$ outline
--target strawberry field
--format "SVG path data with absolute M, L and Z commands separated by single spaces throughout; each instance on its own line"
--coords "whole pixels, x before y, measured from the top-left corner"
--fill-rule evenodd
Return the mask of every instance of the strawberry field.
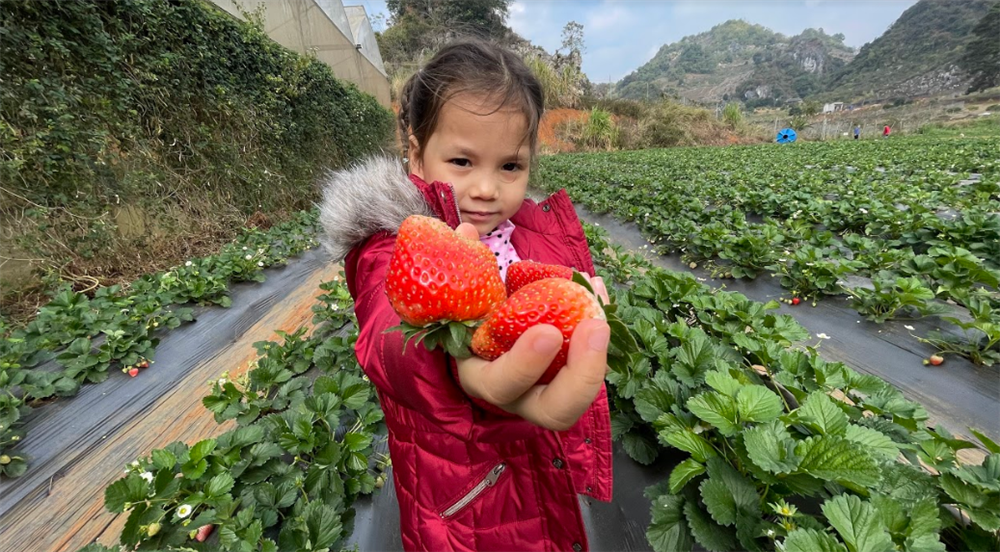
M 607 383 L 612 405 L 612 430 L 621 461 L 647 466 L 646 503 L 613 505 L 616 510 L 639 509 L 646 539 L 628 550 L 727 550 L 842 551 L 995 550 L 1000 547 L 1000 446 L 995 441 L 996 427 L 957 427 L 931 422 L 926 408 L 883 379 L 821 356 L 814 337 L 778 302 L 757 302 L 740 293 L 711 288 L 693 275 L 656 267 L 640 252 L 623 249 L 601 227 L 586 227 L 597 267 L 640 350 L 613 365 Z M 919 141 L 671 150 L 542 158 L 539 180 L 569 188 L 576 201 L 640 225 L 650 248 L 729 278 L 778 280 L 802 310 L 840 295 L 877 324 L 900 318 L 939 317 L 942 331 L 911 336 L 971 361 L 969 370 L 996 370 L 998 331 L 998 139 L 940 142 Z M 118 517 L 115 540 L 127 549 L 242 550 L 327 550 L 350 546 L 356 507 L 391 489 L 391 462 L 383 455 L 385 431 L 375 394 L 352 355 L 356 326 L 344 283 L 329 279 L 314 291 L 313 323 L 255 344 L 256 356 L 244 374 L 220 365 L 199 376 L 211 381 L 196 415 L 228 424 L 209 439 L 190 438 L 144 451 L 133 463 L 108 465 L 88 476 L 112 482 L 93 500 Z M 186 305 L 197 302 L 228 304 L 229 281 L 263 279 L 263 266 L 287 261 L 312 242 L 314 215 L 303 215 L 299 225 L 249 237 L 216 257 L 194 260 L 175 270 L 145 278 L 128 291 L 111 290 L 89 297 L 66 290 L 43 310 L 33 327 L 6 330 L 3 353 L 3 495 L 42 501 L 45 478 L 22 488 L 11 483 L 31 478 L 37 466 L 21 446 L 47 431 L 28 409 L 73 408 L 79 386 L 112 385 L 145 358 L 153 361 L 138 378 L 171 368 L 171 358 L 157 358 L 155 350 L 193 322 Z M 0 530 L 7 548 L 18 549 L 19 506 L 3 500 Z M 600 535 L 591 540 L 621 549 L 621 535 Z M 616 501 L 621 500 L 630 482 L 616 481 Z M 90 551 L 118 549 L 94 544 Z
M 896 141 L 814 143 L 723 148 L 693 148 L 545 157 L 535 178 L 551 190 L 567 187 L 575 201 L 598 213 L 606 213 L 638 225 L 656 254 L 677 254 L 692 268 L 705 267 L 716 277 L 745 279 L 776 277 L 787 291 L 787 300 L 813 302 L 830 295 L 847 295 L 858 312 L 874 322 L 939 315 L 947 330 L 918 336 L 947 354 L 960 355 L 986 367 L 1000 361 L 1000 153 L 1000 139 L 929 140 L 920 138 Z

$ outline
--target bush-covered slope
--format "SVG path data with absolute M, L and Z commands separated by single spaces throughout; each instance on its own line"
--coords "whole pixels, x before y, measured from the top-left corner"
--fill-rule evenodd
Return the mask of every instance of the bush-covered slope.
M 327 65 L 279 46 L 257 25 L 240 22 L 202 0 L 110 0 L 99 2 L 45 2 L 14 0 L 0 4 L 3 81 L 0 85 L 0 192 L 5 256 L 32 258 L 31 268 L 85 281 L 122 281 L 165 266 L 231 238 L 251 214 L 259 211 L 258 220 L 282 219 L 285 213 L 308 207 L 314 197 L 313 177 L 323 166 L 339 166 L 386 143 L 393 129 L 391 114 L 351 84 L 336 79 Z M 20 255 L 9 255 L 9 245 L 17 244 Z

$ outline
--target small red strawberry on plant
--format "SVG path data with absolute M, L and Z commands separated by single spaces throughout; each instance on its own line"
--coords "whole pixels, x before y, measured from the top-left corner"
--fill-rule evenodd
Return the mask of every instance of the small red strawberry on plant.
M 792 305 L 795 306 L 799 305 L 801 301 L 799 297 L 793 297 L 790 302 L 791 302 Z
M 130 377 L 135 377 L 137 376 L 139 372 L 139 368 L 135 366 L 133 366 L 128 369 L 128 372 L 127 372 Z
M 214 525 L 208 524 L 202 526 L 198 529 L 194 538 L 198 542 L 204 542 L 210 536 L 214 529 Z
M 471 347 L 475 354 L 488 360 L 492 360 L 509 351 L 517 340 L 528 328 L 540 324 L 551 324 L 561 331 L 564 339 L 562 347 L 538 382 L 542 384 L 549 384 L 566 362 L 570 339 L 577 325 L 585 319 L 594 318 L 606 320 L 611 328 L 611 346 L 608 357 L 625 358 L 639 347 L 628 329 L 615 315 L 616 305 L 601 305 L 584 277 L 577 272 L 570 281 L 559 277 L 538 280 L 523 286 L 503 303 L 474 334 Z
M 505 287 L 494 255 L 485 244 L 456 233 L 443 222 L 433 218 L 415 215 L 407 218 L 399 228 L 385 283 L 386 292 L 392 307 L 401 318 L 402 324 L 388 331 L 401 330 L 406 337 L 406 343 L 413 338 L 430 349 L 440 346 L 453 356 L 460 358 L 469 357 L 468 345 L 477 322 L 488 316 L 506 297 Z
M 510 297 L 522 287 L 535 281 L 547 278 L 560 278 L 571 280 L 574 272 L 571 268 L 559 265 L 551 265 L 527 260 L 523 260 L 514 263 L 507 268 L 506 285 L 507 296 Z

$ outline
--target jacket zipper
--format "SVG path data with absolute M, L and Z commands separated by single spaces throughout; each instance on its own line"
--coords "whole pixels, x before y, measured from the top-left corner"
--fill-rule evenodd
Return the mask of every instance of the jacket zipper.
M 450 189 L 451 195 L 451 199 L 455 207 L 455 211 L 460 225 L 462 222 L 461 212 L 458 206 L 454 187 L 451 183 L 447 183 Z
M 453 516 L 464 508 L 474 500 L 487 489 L 493 486 L 505 470 L 506 464 L 501 462 L 491 470 L 482 481 L 481 481 L 463 497 L 439 515 L 443 518 L 447 518 Z

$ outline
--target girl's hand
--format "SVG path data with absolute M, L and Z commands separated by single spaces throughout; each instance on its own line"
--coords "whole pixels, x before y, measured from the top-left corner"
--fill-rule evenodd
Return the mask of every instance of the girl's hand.
M 562 345 L 562 333 L 552 325 L 538 325 L 528 329 L 515 343 L 512 349 L 492 362 L 476 357 L 457 360 L 460 383 L 466 393 L 475 398 L 481 399 L 547 429 L 562 431 L 571 427 L 590 406 L 604 385 L 610 329 L 606 322 L 594 318 L 579 323 L 570 341 L 567 363 L 548 385 L 535 385 Z
M 476 357 L 457 360 L 460 383 L 467 394 L 490 403 L 542 427 L 559 431 L 569 429 L 591 405 L 603 386 L 607 368 L 607 351 L 611 330 L 605 321 L 593 319 L 582 321 L 576 328 L 571 339 L 567 363 L 548 385 L 535 385 L 562 345 L 562 333 L 552 325 L 539 325 L 528 329 L 516 342 L 511 350 L 492 362 Z M 588 278 L 596 294 L 607 303 L 608 295 L 602 278 Z M 472 224 L 463 223 L 455 231 L 471 239 L 478 239 L 478 233 Z

